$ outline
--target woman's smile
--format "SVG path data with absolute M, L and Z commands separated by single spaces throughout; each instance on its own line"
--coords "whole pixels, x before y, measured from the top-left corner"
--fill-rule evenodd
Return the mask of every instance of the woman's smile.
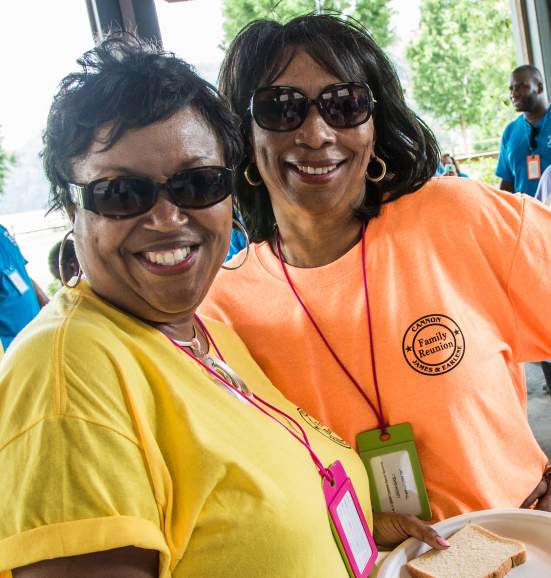
M 306 212 L 325 213 L 334 217 L 335 211 L 347 211 L 360 204 L 365 194 L 365 173 L 374 148 L 374 132 L 372 120 L 350 128 L 336 128 L 327 124 L 316 106 L 311 106 L 302 124 L 294 130 L 283 132 L 272 131 L 261 128 L 254 120 L 252 127 L 252 141 L 256 165 L 268 189 L 275 212 L 279 215 L 288 207 L 292 215 L 301 206 Z M 325 86 L 349 80 L 338 78 L 323 68 L 305 51 L 298 50 L 286 68 L 271 84 L 295 87 L 310 98 L 316 98 Z
M 79 257 L 94 290 L 105 299 L 143 319 L 163 322 L 173 315 L 197 306 L 221 264 L 226 253 L 231 221 L 231 201 L 229 197 L 218 203 L 202 209 L 184 209 L 177 206 L 166 192 L 161 192 L 152 207 L 145 213 L 119 220 L 99 215 L 88 210 L 78 209 L 75 218 Z M 204 166 L 224 166 L 223 152 L 217 137 L 204 123 L 193 109 L 185 108 L 163 121 L 125 133 L 115 145 L 107 150 L 103 149 L 102 132 L 98 135 L 88 154 L 74 165 L 75 178 L 84 183 L 100 178 L 134 174 L 162 184 L 183 170 Z M 79 238 L 87 238 L 87 244 L 79 243 Z
M 294 176 L 306 184 L 319 185 L 325 185 L 333 182 L 339 175 L 340 170 L 346 161 L 340 161 L 329 159 L 324 161 L 314 161 L 304 160 L 293 162 L 288 162 L 287 165 Z
M 148 251 L 134 254 L 143 267 L 151 273 L 159 275 L 174 275 L 190 269 L 193 265 L 195 261 L 199 247 L 196 245 L 192 246 L 185 246 L 159 251 Z

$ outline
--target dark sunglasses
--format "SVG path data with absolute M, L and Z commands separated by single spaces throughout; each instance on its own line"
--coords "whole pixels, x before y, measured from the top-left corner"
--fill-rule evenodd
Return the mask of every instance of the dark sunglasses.
M 155 204 L 161 190 L 166 190 L 171 203 L 183 209 L 200 209 L 207 208 L 222 201 L 231 194 L 232 170 L 219 166 L 202 166 L 184 170 L 170 178 L 164 183 L 156 183 L 147 178 L 127 176 L 108 177 L 96 180 L 86 185 L 68 184 L 71 200 L 80 207 L 105 217 L 118 219 L 136 216 L 148 212 Z
M 290 86 L 266 86 L 257 88 L 252 96 L 250 108 L 253 117 L 261 128 L 272 131 L 283 132 L 295 130 L 303 124 L 312 105 L 316 105 L 320 114 L 326 123 L 335 128 L 352 128 L 368 121 L 373 112 L 375 100 L 367 83 L 351 82 L 327 85 L 320 93 L 316 99 L 311 99 L 300 90 Z
M 532 126 L 531 127 L 531 128 L 529 140 L 529 151 L 532 152 L 536 150 L 537 146 L 537 138 L 539 134 L 540 130 L 540 127 Z

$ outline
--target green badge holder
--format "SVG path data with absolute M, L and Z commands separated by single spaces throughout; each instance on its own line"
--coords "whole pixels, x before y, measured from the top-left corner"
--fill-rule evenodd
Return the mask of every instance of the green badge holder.
M 381 436 L 381 430 L 377 429 L 359 433 L 356 439 L 359 454 L 367 471 L 369 479 L 372 507 L 375 512 L 395 512 L 414 515 L 423 520 L 431 520 L 432 514 L 411 426 L 409 422 L 387 427 L 388 437 Z

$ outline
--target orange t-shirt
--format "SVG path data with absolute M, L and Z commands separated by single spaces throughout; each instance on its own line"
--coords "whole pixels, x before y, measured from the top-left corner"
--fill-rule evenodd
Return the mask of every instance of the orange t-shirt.
M 421 189 L 385 206 L 380 216 L 369 223 L 366 233 L 366 263 L 377 373 L 385 419 L 391 424 L 408 422 L 412 425 L 435 521 L 464 512 L 489 508 L 518 507 L 540 481 L 547 460 L 533 436 L 527 418 L 524 374 L 520 362 L 551 358 L 551 211 L 532 198 L 498 191 L 470 180 L 446 177 L 432 180 Z M 239 270 L 220 273 L 201 311 L 234 327 L 275 386 L 292 400 L 353 444 L 358 433 L 378 426 L 373 412 L 331 356 L 285 281 L 280 264 L 266 242 L 253 246 L 247 263 Z M 296 288 L 337 354 L 371 399 L 375 399 L 361 265 L 361 243 L 327 266 L 309 269 L 287 267 Z

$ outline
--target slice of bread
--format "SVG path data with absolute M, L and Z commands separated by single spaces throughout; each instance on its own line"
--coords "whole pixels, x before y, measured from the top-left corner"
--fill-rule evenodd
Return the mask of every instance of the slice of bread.
M 447 539 L 451 546 L 445 550 L 432 550 L 410 561 L 406 566 L 412 578 L 502 578 L 514 567 L 524 563 L 527 558 L 526 548 L 522 542 L 500 536 L 484 528 L 474 524 L 468 524 Z

